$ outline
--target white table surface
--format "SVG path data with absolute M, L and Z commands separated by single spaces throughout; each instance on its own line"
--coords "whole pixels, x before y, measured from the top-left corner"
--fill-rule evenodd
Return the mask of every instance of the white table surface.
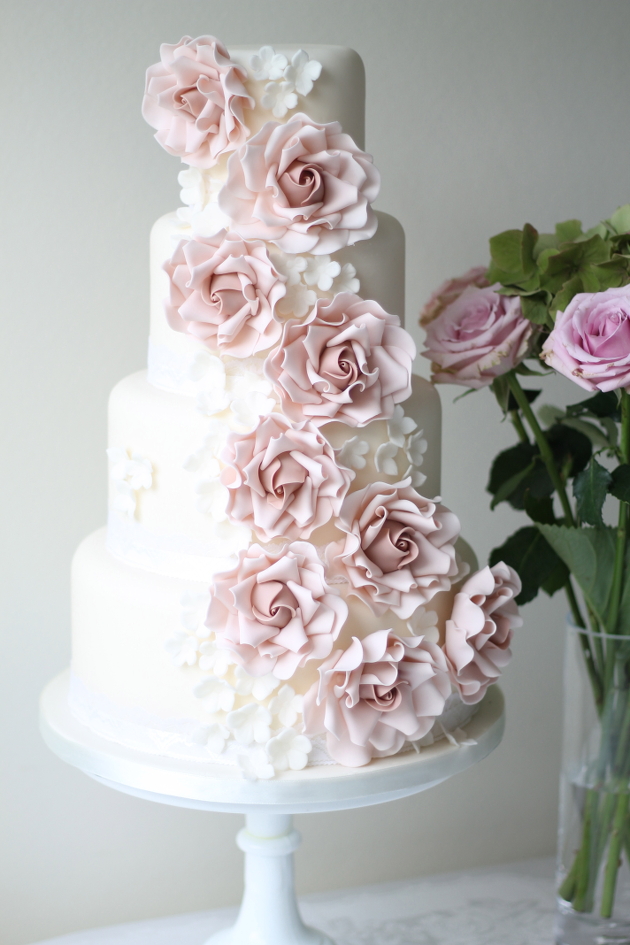
M 299 900 L 304 921 L 330 935 L 338 945 L 551 945 L 554 908 L 553 859 L 536 859 L 494 867 L 438 875 L 420 879 L 306 896 Z M 219 909 L 90 930 L 46 940 L 38 945 L 202 945 L 209 934 L 233 923 L 237 909 Z

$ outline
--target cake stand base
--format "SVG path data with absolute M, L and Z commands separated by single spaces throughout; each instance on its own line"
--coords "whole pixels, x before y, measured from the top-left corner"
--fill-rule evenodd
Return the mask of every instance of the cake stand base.
M 95 734 L 76 720 L 68 707 L 69 672 L 59 675 L 43 690 L 40 704 L 40 728 L 47 745 L 61 758 L 109 787 L 142 798 L 181 807 L 246 814 L 246 826 L 237 835 L 237 845 L 245 852 L 245 892 L 236 925 L 213 935 L 205 945 L 335 945 L 326 935 L 303 925 L 297 905 L 294 884 L 293 854 L 301 839 L 292 826 L 292 814 L 340 810 L 378 804 L 424 791 L 471 766 L 490 753 L 501 741 L 504 726 L 503 697 L 496 685 L 489 690 L 466 729 L 471 744 L 457 748 L 444 739 L 418 753 L 410 752 L 374 761 L 364 768 L 351 769 L 336 765 L 309 768 L 296 772 L 285 772 L 270 781 L 247 782 L 234 766 L 183 761 L 130 749 Z

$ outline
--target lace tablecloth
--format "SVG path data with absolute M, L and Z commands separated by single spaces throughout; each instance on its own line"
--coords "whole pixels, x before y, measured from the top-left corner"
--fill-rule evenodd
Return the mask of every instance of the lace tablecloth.
M 303 897 L 300 904 L 304 920 L 330 935 L 338 945 L 551 945 L 554 908 L 553 860 L 541 858 L 502 866 L 439 875 L 415 880 Z M 232 923 L 236 914 L 236 909 L 220 909 L 91 930 L 47 940 L 38 945 L 202 945 L 211 933 Z

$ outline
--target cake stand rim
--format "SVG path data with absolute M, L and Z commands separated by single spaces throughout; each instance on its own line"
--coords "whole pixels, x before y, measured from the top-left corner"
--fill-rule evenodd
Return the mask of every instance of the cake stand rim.
M 490 688 L 466 728 L 467 734 L 476 741 L 474 745 L 452 746 L 444 739 L 417 754 L 410 752 L 375 760 L 363 768 L 347 768 L 337 765 L 311 767 L 298 772 L 286 772 L 271 780 L 251 782 L 244 779 L 236 766 L 179 760 L 126 747 L 94 733 L 72 716 L 68 704 L 69 668 L 50 681 L 40 695 L 40 732 L 48 747 L 59 757 L 101 783 L 130 795 L 169 805 L 217 812 L 248 813 L 255 811 L 281 813 L 312 813 L 369 806 L 412 795 L 436 785 L 476 764 L 497 747 L 503 736 L 505 719 L 503 694 L 497 685 Z

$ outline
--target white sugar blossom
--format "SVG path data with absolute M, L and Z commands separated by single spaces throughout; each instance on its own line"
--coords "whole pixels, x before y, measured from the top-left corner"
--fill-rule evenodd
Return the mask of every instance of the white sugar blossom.
M 305 50 L 299 49 L 292 58 L 291 63 L 284 69 L 284 77 L 287 81 L 300 95 L 305 96 L 309 94 L 313 88 L 313 84 L 320 76 L 322 69 L 322 64 L 315 60 L 311 60 L 308 54 Z
M 253 78 L 259 81 L 263 81 L 267 79 L 274 80 L 281 79 L 288 64 L 287 58 L 282 54 L 276 53 L 273 47 L 267 45 L 261 47 L 258 52 L 251 57 L 250 61 Z
M 193 591 L 187 590 L 182 593 L 180 597 L 181 612 L 180 613 L 180 621 L 182 625 L 188 632 L 196 634 L 199 637 L 205 637 L 209 636 L 210 631 L 205 627 L 204 622 L 206 618 L 210 599 L 210 595 L 208 591 Z
M 233 662 L 233 657 L 229 651 L 218 646 L 215 640 L 208 640 L 200 644 L 199 649 L 200 654 L 199 661 L 200 670 L 212 672 L 213 675 L 220 678 L 224 676 Z
M 236 759 L 245 779 L 252 781 L 260 780 L 266 780 L 274 777 L 275 773 L 273 765 L 270 762 L 267 753 L 264 748 L 256 748 L 245 754 L 239 754 Z
M 229 228 L 230 220 L 221 210 L 217 201 L 217 196 L 225 180 L 215 173 L 211 174 L 208 170 L 193 167 L 189 167 L 178 174 L 178 181 L 182 189 L 180 193 L 180 199 L 186 206 L 179 208 L 177 212 L 178 219 L 192 228 L 194 235 L 205 237 L 214 235 L 224 228 Z
M 342 448 L 336 452 L 337 458 L 340 464 L 348 468 L 363 469 L 366 465 L 365 455 L 369 452 L 369 444 L 357 436 L 355 436 L 345 442 Z
M 266 746 L 267 753 L 276 773 L 288 770 L 301 770 L 306 766 L 309 753 L 312 749 L 312 744 L 306 736 L 299 734 L 292 728 L 287 728 L 269 740 Z
M 307 257 L 307 265 L 304 274 L 304 280 L 306 284 L 310 286 L 315 285 L 322 291 L 327 291 L 331 289 L 334 278 L 340 274 L 341 270 L 340 264 L 336 261 L 331 261 L 330 256 L 324 255 Z
M 244 668 L 240 666 L 235 666 L 234 674 L 236 681 L 235 686 L 236 690 L 239 695 L 252 695 L 256 700 L 261 701 L 265 699 L 280 685 L 280 681 L 274 675 L 270 673 L 260 677 L 254 677 L 248 674 Z
M 264 109 L 271 110 L 273 115 L 277 118 L 282 118 L 291 110 L 296 108 L 298 99 L 293 87 L 292 83 L 285 81 L 280 82 L 270 82 L 265 86 L 265 90 L 261 100 L 261 104 Z
M 272 263 L 279 273 L 287 278 L 287 286 L 291 286 L 299 284 L 302 280 L 302 275 L 306 269 L 307 265 L 307 261 L 305 257 L 298 255 L 290 255 L 278 251 L 269 253 Z
M 438 616 L 436 612 L 431 610 L 427 610 L 420 605 L 407 622 L 407 626 L 412 635 L 417 636 L 422 636 L 428 641 L 434 643 L 438 643 L 439 639 Z
M 134 518 L 136 506 L 136 499 L 135 492 L 128 483 L 118 480 L 113 482 L 114 494 L 110 501 L 110 508 L 126 515 L 130 518 Z
M 398 468 L 395 457 L 398 452 L 399 448 L 395 443 L 387 442 L 380 445 L 377 449 L 375 455 L 375 465 L 378 472 L 391 476 L 398 476 Z
M 415 488 L 421 487 L 425 482 L 428 477 L 419 471 L 415 466 L 411 465 L 408 468 L 403 478 L 411 478 L 411 485 Z
M 193 666 L 197 663 L 199 648 L 199 642 L 196 636 L 177 630 L 172 638 L 165 642 L 164 647 L 171 657 L 174 664 L 179 667 L 186 665 Z
M 132 490 L 147 489 L 152 486 L 152 465 L 149 459 L 136 452 L 132 453 L 130 458 L 127 450 L 119 448 L 108 448 L 107 453 L 111 463 L 110 475 L 113 480 L 126 482 Z
M 230 405 L 232 413 L 237 422 L 251 430 L 257 423 L 259 417 L 268 415 L 276 405 L 275 399 L 265 396 L 261 391 L 253 391 L 245 395 L 234 399 Z
M 216 387 L 216 388 L 201 392 L 197 395 L 196 402 L 196 407 L 199 413 L 209 417 L 221 412 L 229 406 L 230 402 L 230 397 L 228 393 L 224 388 Z
M 240 360 L 234 359 L 226 364 L 226 388 L 230 397 L 235 398 L 246 396 L 255 391 L 263 394 L 268 397 L 273 394 L 273 386 L 263 372 L 263 359 L 251 358 Z
M 281 725 L 287 728 L 291 728 L 297 720 L 298 715 L 302 713 L 303 699 L 302 695 L 297 695 L 291 686 L 285 683 L 282 687 L 269 703 L 269 710 L 273 716 L 277 717 Z
M 191 732 L 189 740 L 191 744 L 204 746 L 211 752 L 215 754 L 221 754 L 225 747 L 226 742 L 229 737 L 229 732 L 227 728 L 219 723 L 213 723 L 209 725 L 199 725 Z
M 226 718 L 226 724 L 239 744 L 248 746 L 254 743 L 263 744 L 269 740 L 270 736 L 271 715 L 267 709 L 256 703 L 249 703 L 241 708 L 230 712 Z
M 212 530 L 214 539 L 222 544 L 223 557 L 215 559 L 216 564 L 215 573 L 231 569 L 237 565 L 236 556 L 239 551 L 247 547 L 252 542 L 252 532 L 247 526 L 234 526 L 226 520 L 212 522 Z
M 477 744 L 476 740 L 468 737 L 467 733 L 463 729 L 459 728 L 454 729 L 452 732 L 447 730 L 440 722 L 436 722 L 436 728 L 438 732 L 440 731 L 453 747 L 472 746 Z
M 343 292 L 347 292 L 357 294 L 360 289 L 360 282 L 356 275 L 356 269 L 351 263 L 345 263 L 341 268 L 340 274 L 336 277 L 331 288 L 335 294 Z
M 203 480 L 197 483 L 195 487 L 195 491 L 197 495 L 196 507 L 200 511 L 211 516 L 212 519 L 218 522 L 226 520 L 226 508 L 229 495 L 227 488 L 220 483 L 216 478 L 212 480 Z
M 231 713 L 234 704 L 236 693 L 232 686 L 225 680 L 213 677 L 208 677 L 197 684 L 193 689 L 193 693 L 195 697 L 200 699 L 205 710 L 210 714 L 221 712 Z
M 424 455 L 428 446 L 427 440 L 423 436 L 423 430 L 420 430 L 419 432 L 409 437 L 405 450 L 408 459 L 411 464 L 415 466 L 422 466 Z
M 405 438 L 417 428 L 417 424 L 412 418 L 405 416 L 403 406 L 397 405 L 394 410 L 394 414 L 388 421 L 388 434 L 391 441 L 401 448 L 405 446 Z M 419 434 L 422 435 L 422 430 Z
M 199 351 L 195 355 L 188 369 L 187 374 L 187 378 L 195 382 L 205 381 L 205 387 L 214 387 L 218 386 L 222 389 L 225 385 L 225 368 L 223 363 L 220 358 L 205 351 Z
M 302 318 L 310 311 L 317 301 L 317 296 L 315 292 L 301 283 L 287 287 L 286 295 L 276 304 L 276 312 L 282 316 L 293 316 L 297 318 Z
M 207 433 L 198 449 L 184 459 L 183 468 L 190 472 L 197 472 L 203 470 L 207 478 L 212 478 L 219 475 L 220 469 L 217 459 L 225 445 L 230 428 L 225 422 L 212 418 L 208 424 Z

